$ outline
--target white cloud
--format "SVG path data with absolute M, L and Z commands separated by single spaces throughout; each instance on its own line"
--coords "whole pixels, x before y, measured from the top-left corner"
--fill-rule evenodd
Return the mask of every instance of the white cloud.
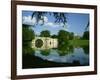
M 43 24 L 43 20 L 39 20 L 38 24 Z
M 64 28 L 68 28 L 68 24 L 66 22 L 65 26 L 63 23 L 58 23 L 48 22 L 43 25 L 45 26 L 49 27 L 47 26 L 54 28 L 60 27 L 64 26 Z
M 43 25 L 47 27 L 49 27 L 47 26 L 54 28 L 61 26 L 60 25 L 56 23 L 50 22 L 48 22 Z
M 49 22 L 44 25 L 48 26 L 52 26 L 51 27 L 55 25 L 51 22 Z
M 68 24 L 66 22 L 65 26 L 63 23 L 56 23 L 48 21 L 48 18 L 45 16 L 41 16 L 42 19 L 44 19 L 44 25 L 42 26 L 50 27 L 54 28 L 61 27 L 63 26 L 68 28 Z M 23 16 L 23 24 L 34 25 L 36 24 L 36 17 L 33 17 L 33 18 L 30 16 Z M 43 24 L 43 20 L 39 20 L 38 24 Z
M 36 17 L 33 17 L 33 18 L 30 16 L 23 16 L 23 24 L 33 25 L 36 24 Z M 40 19 L 38 23 L 41 24 L 43 24 L 43 21 L 44 20 L 44 23 L 47 23 L 48 22 L 48 18 L 45 16 L 41 16 L 41 17 L 43 20 L 41 20 Z
M 34 25 L 36 22 L 36 18 L 35 17 L 31 18 L 31 16 L 23 16 L 23 23 L 22 21 L 23 24 Z
M 48 19 L 45 15 L 44 18 L 44 22 L 48 22 Z

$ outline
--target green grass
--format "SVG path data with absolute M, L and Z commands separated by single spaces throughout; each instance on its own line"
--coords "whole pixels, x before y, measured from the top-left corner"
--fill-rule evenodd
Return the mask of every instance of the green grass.
M 89 40 L 69 40 L 69 45 L 71 45 L 80 46 L 89 45 Z

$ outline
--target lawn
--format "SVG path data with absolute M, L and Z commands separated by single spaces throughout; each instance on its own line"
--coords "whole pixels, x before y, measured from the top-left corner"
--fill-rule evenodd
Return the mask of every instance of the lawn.
M 69 40 L 69 45 L 71 45 L 80 46 L 89 45 L 89 40 Z

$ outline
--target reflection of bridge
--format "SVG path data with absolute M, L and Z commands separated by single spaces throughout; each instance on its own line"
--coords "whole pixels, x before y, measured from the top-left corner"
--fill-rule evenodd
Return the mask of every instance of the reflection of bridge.
M 32 48 L 37 49 L 42 49 L 43 50 L 44 49 L 57 48 L 58 44 L 58 39 L 54 38 L 46 37 L 34 37 L 36 38 L 32 40 Z M 42 45 L 39 47 L 36 46 L 38 40 L 41 40 L 43 42 L 41 43 Z M 42 43 L 43 43 L 44 44 L 42 44 Z

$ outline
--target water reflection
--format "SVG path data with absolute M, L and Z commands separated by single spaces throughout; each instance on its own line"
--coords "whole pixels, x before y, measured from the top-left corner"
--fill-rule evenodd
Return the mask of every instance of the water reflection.
M 67 43 L 65 44 L 66 43 L 62 44 L 64 43 L 61 44 L 55 47 L 58 47 L 56 48 L 52 47 L 51 49 L 51 47 L 45 48 L 47 47 L 39 48 L 35 48 L 35 52 L 33 52 L 33 55 L 37 57 L 43 59 L 41 60 L 51 61 L 49 62 L 63 63 L 77 64 L 80 65 L 89 65 L 89 46 L 81 46 L 75 47 L 77 46 L 68 45 Z M 45 44 L 43 45 L 47 45 L 49 44 Z
M 58 52 L 60 56 L 64 56 L 64 55 L 73 53 L 74 49 L 74 47 L 73 46 L 61 45 L 59 46 L 58 47 Z
M 89 45 L 85 46 L 82 46 L 83 49 L 85 54 L 89 54 Z
M 55 49 L 51 49 L 48 51 L 47 52 L 38 50 L 35 51 L 35 56 L 42 58 L 44 60 L 46 60 L 60 63 L 73 63 L 86 64 L 84 65 L 89 64 L 89 55 L 86 55 L 84 52 L 83 48 L 74 48 L 73 47 L 73 52 L 69 51 L 67 51 L 63 54 L 65 55 L 61 55 L 64 53 L 60 51 L 59 53 L 59 50 Z M 72 49 L 68 49 L 71 50 L 72 50 Z

